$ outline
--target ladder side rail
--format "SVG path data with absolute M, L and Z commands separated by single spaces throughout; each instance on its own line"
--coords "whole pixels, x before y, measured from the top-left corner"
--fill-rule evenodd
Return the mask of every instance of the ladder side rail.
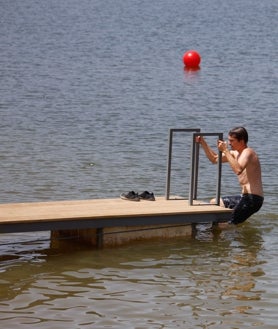
M 220 203 L 220 199 L 221 187 L 222 169 L 222 153 L 219 149 L 218 151 L 218 169 L 217 182 L 216 199 L 216 203 L 219 207 Z M 219 133 L 219 137 L 218 135 L 219 140 L 223 140 L 223 133 Z
M 193 204 L 194 195 L 195 193 L 197 197 L 197 192 L 195 184 L 196 176 L 195 178 L 196 170 L 195 171 L 196 163 L 196 137 L 200 135 L 201 134 L 197 134 L 193 133 L 192 137 L 191 154 L 191 171 L 190 178 L 189 197 L 189 205 L 192 206 Z
M 186 129 L 180 128 L 170 128 L 169 131 L 168 153 L 167 168 L 166 187 L 166 192 L 165 197 L 168 201 L 170 197 L 171 179 L 171 174 L 172 154 L 172 150 L 174 135 L 174 133 L 179 132 L 183 132 L 181 133 L 188 132 L 199 132 L 202 130 L 199 128 L 184 128 Z
M 193 193 L 193 199 L 197 199 L 198 181 L 199 162 L 199 157 L 200 147 L 198 143 L 196 143 L 195 148 L 194 168 L 194 172 Z
M 166 200 L 169 200 L 170 190 L 171 172 L 172 154 L 172 147 L 173 133 L 173 129 L 169 129 L 169 134 L 168 141 L 169 139 L 168 146 L 168 153 L 167 170 L 166 187 Z
M 197 194 L 198 172 L 198 168 L 194 168 L 199 166 L 199 146 L 197 145 L 196 138 L 199 136 L 217 136 L 221 141 L 223 138 L 223 133 L 207 133 L 195 132 L 197 133 L 193 133 L 192 140 L 192 151 L 191 149 L 192 155 L 191 154 L 192 159 L 191 176 L 190 182 L 189 197 L 189 205 L 193 205 L 193 200 L 197 200 Z M 220 205 L 221 182 L 222 162 L 222 152 L 218 150 L 218 160 L 219 158 L 217 169 L 217 174 L 216 195 L 216 205 Z

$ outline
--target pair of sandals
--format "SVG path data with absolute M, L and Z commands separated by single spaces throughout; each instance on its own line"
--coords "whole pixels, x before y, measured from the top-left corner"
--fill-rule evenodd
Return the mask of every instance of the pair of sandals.
M 132 191 L 130 191 L 126 193 L 122 193 L 120 196 L 120 198 L 124 200 L 135 201 L 145 200 L 150 201 L 155 201 L 155 197 L 153 193 L 154 192 L 145 191 L 140 194 L 137 194 L 139 193 Z

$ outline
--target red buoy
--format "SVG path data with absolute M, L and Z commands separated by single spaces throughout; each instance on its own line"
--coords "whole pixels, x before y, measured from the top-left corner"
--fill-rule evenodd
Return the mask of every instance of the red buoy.
M 194 69 L 199 68 L 199 65 L 201 61 L 201 58 L 198 52 L 194 50 L 190 50 L 186 52 L 183 57 L 183 61 L 184 63 L 187 68 L 192 68 Z

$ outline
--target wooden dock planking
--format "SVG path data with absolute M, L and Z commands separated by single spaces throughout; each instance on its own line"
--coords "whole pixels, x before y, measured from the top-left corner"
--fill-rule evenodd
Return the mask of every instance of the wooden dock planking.
M 187 200 L 181 199 L 173 199 L 167 200 L 163 197 L 159 197 L 154 201 L 144 201 L 136 202 L 123 200 L 119 198 L 115 199 L 103 199 L 68 201 L 40 202 L 22 203 L 0 204 L 0 233 L 55 230 L 97 228 L 123 226 L 153 225 L 164 224 L 189 224 L 207 221 L 208 222 L 228 221 L 231 210 L 214 205 L 205 204 L 196 200 L 193 206 L 189 205 Z

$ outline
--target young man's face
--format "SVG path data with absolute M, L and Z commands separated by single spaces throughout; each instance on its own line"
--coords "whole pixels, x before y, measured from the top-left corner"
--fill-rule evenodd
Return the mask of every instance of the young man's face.
M 241 148 L 244 144 L 244 142 L 245 141 L 241 140 L 240 141 L 233 136 L 229 135 L 228 138 L 228 142 L 232 150 L 237 150 Z

